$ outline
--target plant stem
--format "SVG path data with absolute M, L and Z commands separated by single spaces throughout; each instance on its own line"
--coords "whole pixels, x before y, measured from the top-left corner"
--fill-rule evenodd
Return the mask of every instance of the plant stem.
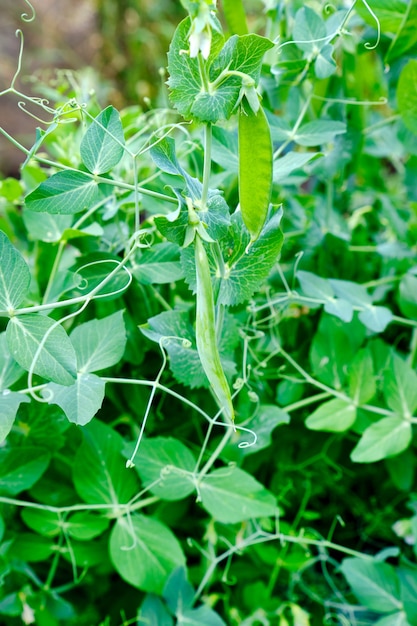
M 210 175 L 211 171 L 211 161 L 212 139 L 212 125 L 208 122 L 204 127 L 204 154 L 203 177 L 203 182 L 201 198 L 201 210 L 205 211 L 208 197 Z

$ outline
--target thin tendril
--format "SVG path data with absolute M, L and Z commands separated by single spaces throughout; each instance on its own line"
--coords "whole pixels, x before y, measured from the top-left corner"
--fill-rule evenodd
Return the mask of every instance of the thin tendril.
M 27 4 L 31 11 L 31 16 L 27 13 L 22 13 L 21 16 L 22 21 L 27 22 L 25 23 L 30 23 L 34 21 L 36 17 L 36 13 L 35 9 L 29 0 L 25 0 L 23 1 Z
M 23 54 L 24 46 L 24 36 L 22 31 L 23 30 L 17 29 L 15 35 L 20 38 L 20 46 L 19 50 L 17 68 L 10 85 L 10 90 L 13 90 L 14 88 L 15 83 L 21 71 Z
M 376 44 L 372 45 L 368 42 L 365 43 L 364 46 L 367 50 L 373 50 L 377 48 L 380 42 L 381 36 L 381 28 L 379 19 L 371 8 L 366 0 L 362 0 L 365 6 L 370 14 L 374 19 L 376 23 L 377 31 L 377 39 Z

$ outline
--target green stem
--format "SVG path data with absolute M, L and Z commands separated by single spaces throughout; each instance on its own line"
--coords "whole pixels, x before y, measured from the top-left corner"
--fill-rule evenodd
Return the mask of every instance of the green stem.
M 201 200 L 201 210 L 205 210 L 208 197 L 209 185 L 211 170 L 211 162 L 212 140 L 212 125 L 209 123 L 207 123 L 204 128 L 204 155 L 203 178 L 203 182 Z
M 304 104 L 296 121 L 288 139 L 276 150 L 273 156 L 274 160 L 278 158 L 290 143 L 293 141 L 298 129 L 302 122 L 309 106 L 312 98 L 312 93 L 307 98 Z

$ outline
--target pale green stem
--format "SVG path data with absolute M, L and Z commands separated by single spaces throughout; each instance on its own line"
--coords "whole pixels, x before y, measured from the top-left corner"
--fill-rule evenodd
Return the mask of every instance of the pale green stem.
M 211 170 L 211 161 L 212 139 L 212 125 L 209 123 L 207 123 L 204 128 L 204 155 L 203 178 L 202 188 L 201 203 L 201 210 L 205 211 L 208 197 L 209 185 Z

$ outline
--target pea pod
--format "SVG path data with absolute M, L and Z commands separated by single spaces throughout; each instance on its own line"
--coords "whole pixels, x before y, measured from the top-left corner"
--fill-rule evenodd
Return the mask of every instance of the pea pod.
M 223 0 L 222 4 L 223 6 L 223 12 L 229 29 L 232 34 L 243 35 L 248 33 L 245 11 L 243 5 L 242 0 Z
M 203 369 L 208 379 L 219 406 L 230 420 L 234 421 L 234 412 L 230 389 L 221 363 L 217 342 L 215 320 L 215 312 L 213 292 L 208 259 L 201 236 L 196 231 L 195 238 L 196 291 L 196 339 L 197 349 Z
M 242 103 L 239 118 L 239 194 L 240 206 L 243 220 L 251 236 L 251 240 L 255 241 L 259 236 L 266 220 L 272 189 L 272 176 L 273 158 L 271 134 L 267 118 L 261 106 L 256 114 L 244 99 Z

